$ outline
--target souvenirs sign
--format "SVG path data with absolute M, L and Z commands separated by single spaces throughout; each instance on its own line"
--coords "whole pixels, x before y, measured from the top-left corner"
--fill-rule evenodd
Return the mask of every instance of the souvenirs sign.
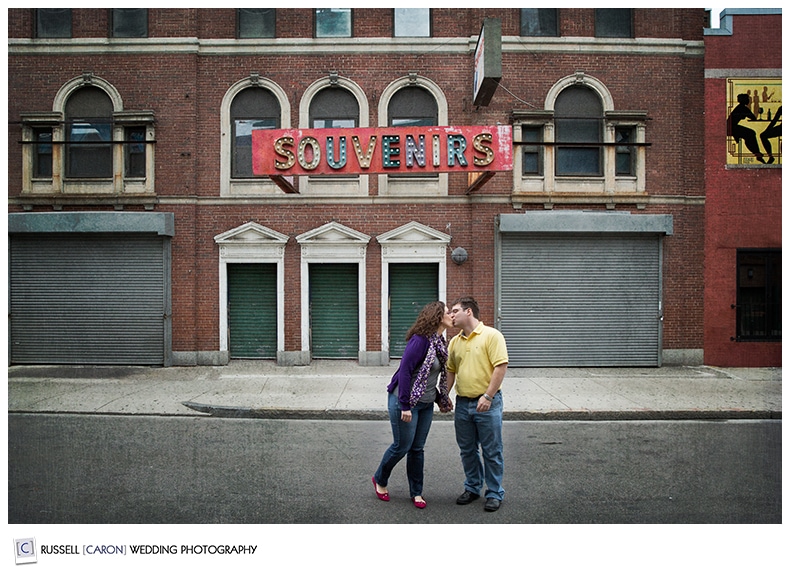
M 253 159 L 253 174 L 274 177 L 312 175 L 406 174 L 423 174 L 443 172 L 483 172 L 512 171 L 513 165 L 512 126 L 422 126 L 334 129 L 315 129 L 253 130 L 252 135 Z

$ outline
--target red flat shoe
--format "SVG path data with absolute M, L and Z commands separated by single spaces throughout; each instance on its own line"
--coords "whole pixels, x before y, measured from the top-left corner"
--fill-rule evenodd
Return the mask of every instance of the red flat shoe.
M 419 509 L 425 509 L 427 505 L 426 501 L 418 501 L 417 502 L 416 497 L 412 497 L 412 500 L 415 507 Z
M 389 501 L 389 494 L 387 493 L 380 493 L 378 490 L 376 481 L 375 476 L 371 478 L 374 485 L 374 489 L 377 496 L 380 500 L 385 501 Z

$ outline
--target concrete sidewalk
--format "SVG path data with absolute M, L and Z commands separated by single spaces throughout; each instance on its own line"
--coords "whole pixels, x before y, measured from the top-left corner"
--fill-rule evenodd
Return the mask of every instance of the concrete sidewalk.
M 316 361 L 305 367 L 279 367 L 272 361 L 232 361 L 229 365 L 185 367 L 56 366 L 13 366 L 8 369 L 8 411 L 18 413 L 62 413 L 271 418 L 386 419 L 386 387 L 398 364 L 394 361 L 387 367 L 363 367 L 352 361 Z M 503 387 L 506 420 L 605 420 L 781 418 L 782 389 L 780 368 L 730 368 L 672 366 L 656 368 L 509 368 Z M 437 417 L 452 417 L 437 412 Z

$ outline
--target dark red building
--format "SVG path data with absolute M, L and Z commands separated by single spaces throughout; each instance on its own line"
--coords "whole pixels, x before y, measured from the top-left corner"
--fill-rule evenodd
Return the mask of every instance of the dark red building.
M 781 366 L 782 316 L 781 312 L 782 214 L 782 18 L 780 9 L 727 9 L 722 13 L 721 28 L 705 31 L 705 166 L 706 188 L 705 233 L 705 309 L 704 364 L 735 367 Z
M 8 16 L 9 156 L 8 160 L 10 363 L 224 364 L 235 358 L 272 359 L 283 365 L 305 364 L 315 358 L 357 359 L 361 364 L 386 364 L 401 354 L 403 333 L 425 301 L 471 295 L 480 301 L 483 320 L 506 333 L 512 366 L 650 365 L 702 362 L 706 157 L 709 182 L 720 175 L 743 177 L 742 198 L 765 218 L 768 191 L 746 192 L 764 180 L 779 182 L 781 162 L 736 171 L 725 167 L 724 122 L 704 123 L 706 110 L 725 110 L 725 79 L 717 80 L 721 103 L 705 98 L 705 39 L 731 43 L 735 37 L 704 37 L 704 9 L 646 9 L 153 9 L 9 9 Z M 500 125 L 512 128 L 514 167 L 475 187 L 466 171 L 286 176 L 278 182 L 252 172 L 253 130 L 299 128 L 355 131 L 366 128 Z M 727 337 L 734 334 L 734 258 L 715 279 L 727 281 L 726 316 Z M 765 250 L 780 245 L 772 237 L 739 237 L 737 246 Z M 475 74 L 495 90 L 489 103 L 475 98 Z M 781 66 L 775 51 L 740 67 Z M 721 146 L 704 144 L 707 133 L 720 129 Z M 485 21 L 493 26 L 479 43 Z

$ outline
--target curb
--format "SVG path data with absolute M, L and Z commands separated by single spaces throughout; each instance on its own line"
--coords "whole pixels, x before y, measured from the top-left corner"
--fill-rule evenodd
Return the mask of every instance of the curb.
M 643 410 L 639 411 L 505 411 L 502 419 L 506 421 L 638 421 L 661 420 L 752 420 L 756 419 L 781 420 L 783 413 L 774 411 L 720 410 L 686 410 L 666 411 Z M 280 419 L 359 420 L 388 420 L 388 412 L 379 410 L 330 410 L 308 409 L 302 410 L 275 408 L 256 408 L 212 405 L 187 401 L 180 403 L 190 409 L 218 418 Z M 434 420 L 453 420 L 453 414 L 435 413 Z

